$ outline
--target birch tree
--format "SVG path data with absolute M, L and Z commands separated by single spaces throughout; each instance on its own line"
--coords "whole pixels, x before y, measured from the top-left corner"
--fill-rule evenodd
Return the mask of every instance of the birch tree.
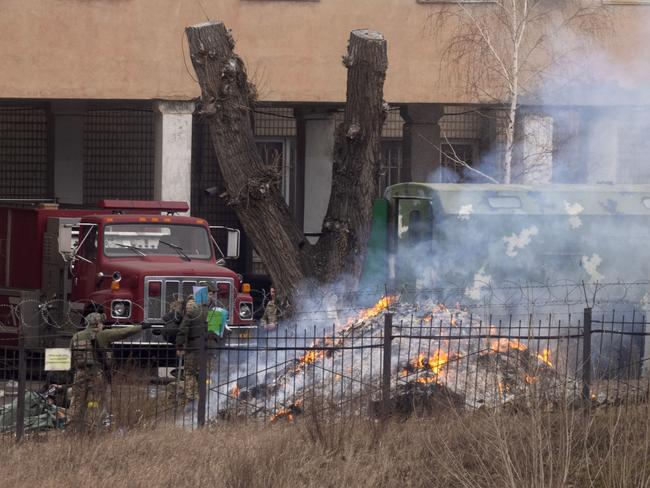
M 506 120 L 504 152 L 501 167 L 501 181 L 509 184 L 512 180 L 513 156 L 518 114 L 523 99 L 528 104 L 535 104 L 541 87 L 551 90 L 560 90 L 576 75 L 575 64 L 578 56 L 592 44 L 595 35 L 605 30 L 608 24 L 606 11 L 597 0 L 496 0 L 488 2 L 468 2 L 458 0 L 439 6 L 429 19 L 436 33 L 452 33 L 445 39 L 435 36 L 446 44 L 441 65 L 446 69 L 455 66 L 460 70 L 454 73 L 465 86 L 466 94 L 482 103 L 496 104 L 504 107 Z

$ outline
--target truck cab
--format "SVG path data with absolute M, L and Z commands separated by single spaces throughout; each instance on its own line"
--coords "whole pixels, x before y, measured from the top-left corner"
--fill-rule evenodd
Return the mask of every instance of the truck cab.
M 40 279 L 32 279 L 29 289 L 21 291 L 52 303 L 48 316 L 56 329 L 57 343 L 62 345 L 83 323 L 83 313 L 90 308 L 101 304 L 107 317 L 107 323 L 117 327 L 151 322 L 152 328 L 136 339 L 138 343 L 157 343 L 162 341 L 155 329 L 163 326 L 163 318 L 172 302 L 186 299 L 201 282 L 214 284 L 213 302 L 228 312 L 228 326 L 236 331 L 254 328 L 252 299 L 249 285 L 243 282 L 242 277 L 225 266 L 226 259 L 237 259 L 239 251 L 239 230 L 222 227 L 210 227 L 204 219 L 176 214 L 189 210 L 186 202 L 163 202 L 102 200 L 96 210 L 33 209 L 29 212 L 21 211 L 21 215 L 34 220 L 39 246 L 30 245 L 19 251 L 27 236 L 20 236 L 20 228 L 12 229 L 8 238 L 11 255 L 36 268 L 34 260 L 38 260 L 41 270 L 33 269 Z M 53 345 L 51 330 L 46 335 L 42 324 L 20 324 L 40 331 L 45 341 L 31 341 L 40 345 Z M 9 295 L 22 296 L 16 286 L 5 289 Z M 213 232 L 221 234 L 222 247 L 218 245 Z M 7 219 L 12 228 L 10 211 Z

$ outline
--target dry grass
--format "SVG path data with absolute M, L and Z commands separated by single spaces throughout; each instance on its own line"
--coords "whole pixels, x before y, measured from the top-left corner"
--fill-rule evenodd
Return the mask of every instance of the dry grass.
M 647 405 L 599 411 L 588 417 L 577 411 L 545 412 L 540 409 L 513 413 L 458 415 L 447 412 L 444 417 L 389 422 L 386 426 L 363 420 L 329 420 L 306 415 L 292 424 L 281 422 L 262 426 L 256 423 L 227 424 L 197 432 L 172 428 L 105 435 L 94 438 L 75 438 L 68 435 L 52 435 L 44 442 L 27 442 L 20 446 L 0 445 L 0 477 L 3 486 L 110 486 L 311 487 L 367 486 L 380 487 L 585 487 L 650 487 L 650 419 Z

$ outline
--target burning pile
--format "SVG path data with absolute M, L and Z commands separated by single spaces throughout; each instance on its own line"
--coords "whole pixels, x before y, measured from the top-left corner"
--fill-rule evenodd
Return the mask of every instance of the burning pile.
M 305 351 L 295 357 L 288 353 L 274 355 L 274 364 L 258 362 L 257 370 L 247 363 L 246 371 L 254 374 L 230 373 L 228 381 L 219 391 L 228 399 L 216 409 L 224 416 L 244 411 L 276 420 L 291 419 L 302 412 L 307 399 L 319 401 L 323 405 L 344 406 L 360 412 L 368 398 L 376 399 L 381 384 L 384 317 L 388 309 L 394 314 L 391 369 L 392 396 L 419 394 L 443 393 L 467 408 L 490 407 L 509 401 L 534 389 L 557 394 L 558 376 L 554 368 L 552 351 L 548 348 L 532 349 L 524 342 L 499 335 L 499 330 L 472 319 L 467 311 L 458 306 L 451 309 L 432 301 L 416 306 L 400 302 L 397 296 L 386 296 L 374 306 L 343 322 L 333 335 L 299 346 Z M 277 346 L 297 343 L 293 336 Z

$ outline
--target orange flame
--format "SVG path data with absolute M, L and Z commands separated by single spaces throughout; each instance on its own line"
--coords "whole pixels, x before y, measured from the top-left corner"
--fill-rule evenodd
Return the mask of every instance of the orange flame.
M 545 348 L 541 353 L 537 353 L 537 358 L 542 362 L 551 367 L 553 367 L 553 365 L 551 361 L 551 352 L 549 349 Z
M 293 422 L 294 418 L 294 416 L 290 410 L 286 409 L 282 409 L 276 413 L 270 420 L 271 423 L 275 422 L 281 418 L 286 417 L 289 422 Z
M 314 350 L 310 350 L 305 353 L 300 359 L 299 357 L 299 362 L 302 364 L 311 364 L 315 362 L 318 358 L 319 353 L 318 352 Z
M 296 415 L 302 412 L 302 406 L 303 402 L 301 398 L 297 400 L 286 408 L 283 408 L 276 413 L 270 420 L 271 423 L 275 422 L 281 418 L 286 417 L 289 422 L 293 422 Z
M 499 352 L 503 353 L 507 352 L 512 349 L 523 351 L 525 351 L 529 348 L 524 344 L 516 340 L 510 340 L 506 338 L 497 339 L 491 341 L 490 348 L 493 352 Z
M 362 320 L 366 320 L 374 317 L 378 315 L 385 310 L 387 310 L 391 305 L 397 301 L 398 297 L 393 295 L 383 297 L 373 306 L 367 309 L 362 311 L 357 318 L 356 321 Z
M 232 388 L 231 393 L 233 396 L 238 397 L 240 393 L 240 389 L 236 383 L 235 386 Z
M 509 393 L 510 393 L 511 389 L 510 385 L 506 383 L 499 382 L 498 385 L 499 394 L 502 396 L 504 396 Z
M 350 327 L 355 323 L 362 320 L 366 320 L 374 317 L 386 310 L 394 303 L 398 300 L 398 296 L 393 295 L 383 297 L 373 306 L 360 312 L 357 317 L 353 317 L 348 319 L 345 330 Z M 325 351 L 320 351 L 312 350 L 306 352 L 302 357 L 298 359 L 298 365 L 295 372 L 299 371 L 302 366 L 312 364 L 319 359 L 325 356 Z M 334 339 L 326 338 L 322 344 L 329 347 L 341 345 L 343 341 L 342 337 L 335 341 Z M 322 342 L 316 341 L 313 346 L 317 346 Z
M 448 362 L 449 356 L 446 352 L 438 350 L 434 354 L 434 355 L 429 357 L 428 362 L 429 367 L 433 372 L 434 374 L 438 375 L 443 366 Z
M 441 384 L 441 383 L 437 377 L 427 377 L 421 376 L 423 377 L 418 377 L 416 380 L 417 383 L 425 384 L 436 383 Z
M 440 379 L 442 375 L 442 369 L 449 360 L 449 355 L 447 352 L 440 350 L 436 350 L 434 353 L 428 356 L 423 353 L 418 354 L 418 356 L 410 360 L 409 365 L 400 372 L 401 376 L 407 376 L 410 374 L 420 371 L 431 372 L 434 376 L 423 376 L 419 377 L 414 381 L 425 384 L 436 382 L 441 384 Z
M 412 360 L 411 364 L 412 364 L 414 368 L 419 369 L 423 369 L 426 363 L 425 359 L 426 359 L 425 355 L 421 352 L 416 359 Z
M 527 384 L 533 384 L 537 382 L 537 378 L 535 376 L 525 375 L 524 380 Z

